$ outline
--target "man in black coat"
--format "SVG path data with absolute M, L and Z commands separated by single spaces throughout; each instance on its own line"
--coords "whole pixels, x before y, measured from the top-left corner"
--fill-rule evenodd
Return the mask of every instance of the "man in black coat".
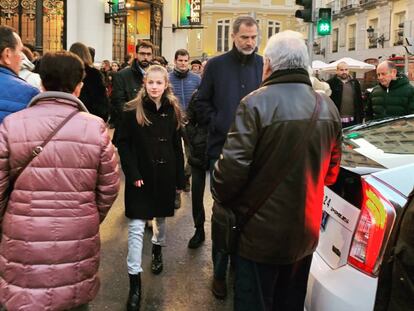
M 211 172 L 219 157 L 237 108 L 242 98 L 259 87 L 261 82 L 263 67 L 263 58 L 256 54 L 257 47 L 258 25 L 256 20 L 250 16 L 240 16 L 233 22 L 232 31 L 233 47 L 231 51 L 209 60 L 205 68 L 198 94 L 197 101 L 198 115 L 202 118 L 198 121 L 209 125 L 207 152 Z M 213 257 L 214 269 L 213 292 L 216 297 L 223 299 L 226 295 L 226 285 L 225 281 L 228 257 L 215 249 L 213 244 Z M 204 239 L 204 232 L 200 230 L 197 234 Z
M 154 47 L 151 42 L 145 41 L 140 41 L 136 47 L 137 54 L 130 67 L 124 68 L 113 76 L 111 101 L 112 107 L 111 121 L 115 124 L 115 130 L 119 125 L 125 103 L 130 101 L 135 98 L 143 83 L 143 78 L 146 70 L 151 64 L 153 57 Z M 113 143 L 116 144 L 117 133 L 115 131 L 114 136 Z
M 341 62 L 337 65 L 336 76 L 327 81 L 332 91 L 331 98 L 337 107 L 341 115 L 342 127 L 345 127 L 361 123 L 363 118 L 363 109 L 361 89 L 359 82 L 349 75 L 349 68 L 348 64 L 344 62 Z

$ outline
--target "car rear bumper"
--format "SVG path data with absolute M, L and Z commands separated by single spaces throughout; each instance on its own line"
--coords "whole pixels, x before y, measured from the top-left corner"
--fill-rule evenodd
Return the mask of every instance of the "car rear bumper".
M 305 304 L 305 310 L 310 311 L 350 311 L 372 311 L 374 303 L 377 284 L 377 279 L 369 276 L 348 265 L 341 267 L 333 271 L 324 261 L 316 251 L 314 254 L 309 277 L 307 294 Z

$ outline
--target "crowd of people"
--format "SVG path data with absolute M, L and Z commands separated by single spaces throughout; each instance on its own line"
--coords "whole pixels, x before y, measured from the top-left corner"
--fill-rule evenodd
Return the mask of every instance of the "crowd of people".
M 0 271 L 0 304 L 8 310 L 85 310 L 99 290 L 98 272 L 100 247 L 99 228 L 117 196 L 120 185 L 117 152 L 125 175 L 125 215 L 128 220 L 128 254 L 126 260 L 129 279 L 129 291 L 126 310 L 140 310 L 142 288 L 141 279 L 144 232 L 148 221 L 152 221 L 152 249 L 151 272 L 159 275 L 165 267 L 161 249 L 168 244 L 166 220 L 180 205 L 181 191 L 191 191 L 192 212 L 195 231 L 187 246 L 192 249 L 200 247 L 205 239 L 205 209 L 203 201 L 207 171 L 211 177 L 211 191 L 214 201 L 213 220 L 219 208 L 232 211 L 242 223 L 234 253 L 222 247 L 224 237 L 213 230 L 212 257 L 213 261 L 212 292 L 219 300 L 227 297 L 227 271 L 230 260 L 235 267 L 234 310 L 303 310 L 309 270 L 318 241 L 322 210 L 323 187 L 334 183 L 339 171 L 341 152 L 341 128 L 373 119 L 414 113 L 414 88 L 404 76 L 398 75 L 394 64 L 387 61 L 377 67 L 379 85 L 375 87 L 367 106 L 363 104 L 359 82 L 350 76 L 347 63 L 338 64 L 336 76 L 324 83 L 310 75 L 308 50 L 302 35 L 293 31 L 284 31 L 269 38 L 262 57 L 257 52 L 258 22 L 250 16 L 239 16 L 234 20 L 231 33 L 233 49 L 208 61 L 192 60 L 186 49 L 177 50 L 171 67 L 163 56 L 156 56 L 156 49 L 150 41 L 139 41 L 134 57 L 126 57 L 124 64 L 104 60 L 99 68 L 94 67 L 95 50 L 79 42 L 72 44 L 68 51 L 50 52 L 37 59 L 12 28 L 0 25 L 0 212 L 1 218 Z M 109 127 L 115 128 L 111 140 Z

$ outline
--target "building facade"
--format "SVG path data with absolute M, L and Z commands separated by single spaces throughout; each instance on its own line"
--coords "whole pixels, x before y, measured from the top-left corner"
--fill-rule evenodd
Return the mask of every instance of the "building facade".
M 332 7 L 332 35 L 324 37 L 315 37 L 315 42 L 314 46 L 315 58 L 328 62 L 339 59 L 343 57 L 350 57 L 361 60 L 377 59 L 382 60 L 388 59 L 393 56 L 403 56 L 407 53 L 404 47 L 406 37 L 414 37 L 414 1 L 410 0 L 335 0 L 333 1 L 326 1 L 322 6 Z

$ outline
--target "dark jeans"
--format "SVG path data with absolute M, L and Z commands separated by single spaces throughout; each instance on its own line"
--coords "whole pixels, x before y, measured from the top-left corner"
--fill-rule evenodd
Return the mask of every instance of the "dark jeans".
M 203 200 L 204 196 L 205 184 L 206 174 L 206 170 L 191 166 L 192 181 L 191 186 L 192 208 L 192 212 L 193 216 L 194 224 L 196 228 L 203 228 L 205 220 L 205 212 Z
M 246 259 L 236 255 L 235 260 L 234 308 L 235 311 L 300 311 L 304 311 L 304 302 L 306 294 L 309 271 L 312 259 L 312 254 L 292 264 L 284 265 L 276 265 L 257 263 Z
M 229 257 L 228 255 L 216 249 L 213 242 L 212 249 L 212 258 L 213 262 L 214 278 L 221 280 L 225 280 L 226 276 Z M 214 167 L 215 164 L 218 159 L 210 159 L 209 163 L 210 179 L 210 187 L 212 183 L 212 174 Z

